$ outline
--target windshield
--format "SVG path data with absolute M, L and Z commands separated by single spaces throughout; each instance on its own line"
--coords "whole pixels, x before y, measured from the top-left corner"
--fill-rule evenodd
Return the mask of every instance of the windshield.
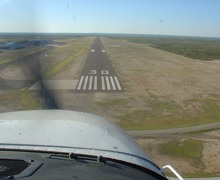
M 160 166 L 171 163 L 183 176 L 194 177 L 220 176 L 220 171 L 217 167 L 220 163 L 220 138 L 219 134 L 220 120 L 220 15 L 220 4 L 218 0 L 192 0 L 179 1 L 149 0 L 107 1 L 95 0 L 91 1 L 61 0 L 0 0 L 0 113 L 29 110 L 59 109 L 84 112 L 99 115 L 116 124 L 129 133 L 155 161 Z

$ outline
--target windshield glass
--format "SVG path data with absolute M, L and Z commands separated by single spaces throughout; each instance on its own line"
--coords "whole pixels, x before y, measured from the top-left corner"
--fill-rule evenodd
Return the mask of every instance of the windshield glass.
M 0 113 L 29 110 L 58 109 L 77 111 L 95 114 L 103 117 L 116 124 L 133 136 L 144 149 L 146 153 L 150 154 L 158 165 L 172 164 L 185 176 L 193 177 L 220 176 L 220 171 L 217 167 L 220 163 L 219 143 L 220 111 L 220 4 L 219 0 L 187 0 L 183 1 L 173 0 L 168 1 L 160 0 L 138 0 L 118 1 L 84 0 L 80 1 L 72 0 L 0 0 Z

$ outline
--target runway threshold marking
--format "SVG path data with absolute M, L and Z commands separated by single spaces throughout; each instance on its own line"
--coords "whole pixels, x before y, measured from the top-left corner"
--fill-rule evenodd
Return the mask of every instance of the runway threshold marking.
M 93 77 L 94 76 L 90 76 L 89 84 L 89 88 L 87 89 L 91 90 L 92 89 Z
M 107 85 L 107 90 L 111 90 L 109 80 L 108 76 L 105 76 Z
M 122 89 L 119 82 L 117 77 L 115 75 L 114 77 L 115 81 L 119 90 L 123 90 Z
M 81 76 L 77 89 L 80 90 L 83 82 L 84 76 Z
M 101 76 L 100 85 L 102 91 L 117 91 L 121 91 L 122 89 L 116 76 Z M 77 88 L 77 90 L 82 90 L 80 89 L 87 90 L 91 90 L 96 91 L 98 86 L 97 80 L 97 76 L 85 76 L 87 77 L 82 76 L 79 82 L 79 84 Z
M 101 76 L 102 89 L 103 90 L 105 90 L 104 78 L 105 77 Z
M 97 76 L 95 76 L 94 83 L 94 90 L 97 90 Z
M 87 86 L 88 78 L 88 76 L 85 77 L 85 82 L 83 88 L 83 90 L 85 90 Z
M 110 76 L 110 80 L 112 85 L 113 90 L 116 90 L 115 84 L 113 80 L 113 78 L 114 77 Z

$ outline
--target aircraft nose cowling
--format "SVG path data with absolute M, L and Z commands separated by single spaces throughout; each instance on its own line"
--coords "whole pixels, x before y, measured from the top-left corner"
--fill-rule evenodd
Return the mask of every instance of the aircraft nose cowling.
M 6 113 L 0 114 L 0 149 L 16 149 L 23 150 L 46 151 L 62 152 L 82 154 L 98 156 L 102 156 L 108 158 L 116 159 L 135 164 L 151 170 L 159 174 L 161 174 L 160 168 L 157 167 L 149 157 L 144 152 L 136 142 L 125 132 L 117 126 L 101 117 L 94 115 L 80 112 L 61 110 L 37 110 L 33 111 L 25 111 Z

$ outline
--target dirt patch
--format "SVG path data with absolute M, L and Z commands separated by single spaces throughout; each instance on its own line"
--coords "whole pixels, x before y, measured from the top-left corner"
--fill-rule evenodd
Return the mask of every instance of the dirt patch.
M 206 172 L 216 173 L 220 175 L 219 164 L 220 166 L 220 140 L 216 140 L 212 141 L 211 139 L 211 142 L 208 142 L 204 143 L 203 160 L 204 163 L 206 168 L 205 171 Z
M 220 174 L 219 166 L 220 164 L 220 130 L 216 130 L 218 131 L 214 131 L 206 133 L 205 134 L 208 138 L 205 140 L 203 154 L 203 161 L 205 165 L 206 169 L 206 172 L 210 172 Z
M 198 174 L 199 177 L 202 174 L 209 174 L 218 177 L 220 174 L 219 166 L 220 162 L 220 130 L 216 130 L 206 133 L 199 133 L 195 134 L 179 135 L 171 136 L 164 138 L 148 138 L 136 139 L 139 144 L 143 147 L 146 153 L 150 155 L 153 160 L 161 167 L 167 164 L 169 164 L 173 166 L 178 172 L 184 176 L 195 174 Z M 199 164 L 190 160 L 190 159 L 179 158 L 175 158 L 171 156 L 168 156 L 163 154 L 158 150 L 160 146 L 161 145 L 168 142 L 169 141 L 175 140 L 184 141 L 189 139 L 196 139 L 201 141 L 203 145 L 203 151 L 201 161 L 203 161 Z
M 169 164 L 170 165 L 174 167 L 179 173 L 184 174 L 188 173 L 190 174 L 194 172 L 199 170 L 200 169 L 192 165 L 192 162 L 188 161 L 190 160 L 179 159 L 161 154 L 158 150 L 160 145 L 161 145 L 169 141 L 171 139 L 160 139 L 156 138 L 158 139 L 138 139 L 137 142 L 144 148 L 146 153 L 150 155 L 150 156 L 157 165 L 159 165 L 159 167 L 162 167 Z

